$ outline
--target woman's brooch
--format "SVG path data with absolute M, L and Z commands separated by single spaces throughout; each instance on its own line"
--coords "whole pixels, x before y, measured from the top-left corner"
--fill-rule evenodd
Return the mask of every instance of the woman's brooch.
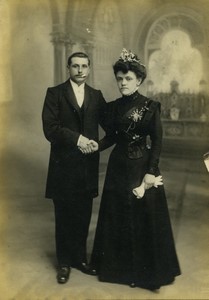
M 141 120 L 143 116 L 143 114 L 145 110 L 149 110 L 150 109 L 146 106 L 143 106 L 145 107 L 141 107 L 143 108 L 139 110 L 137 107 L 134 111 L 133 111 L 129 117 L 129 120 L 130 118 L 133 122 L 137 122 Z

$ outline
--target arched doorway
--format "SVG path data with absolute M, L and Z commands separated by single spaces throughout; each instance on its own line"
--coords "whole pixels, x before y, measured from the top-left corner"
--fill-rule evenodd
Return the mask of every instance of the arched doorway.
M 163 35 L 161 41 L 160 48 L 151 53 L 149 57 L 148 64 L 148 72 L 150 80 L 152 80 L 154 87 L 156 93 L 160 91 L 163 92 L 170 92 L 170 83 L 174 80 L 179 83 L 179 89 L 181 93 L 184 92 L 186 93 L 191 92 L 198 93 L 200 88 L 199 84 L 203 77 L 204 79 L 203 70 L 203 66 L 202 57 L 200 51 L 196 48 L 192 47 L 190 36 L 187 33 L 180 29 L 171 29 Z
M 154 89 L 163 91 L 167 91 L 171 81 L 173 80 L 182 81 L 180 88 L 183 93 L 189 90 L 197 92 L 199 91 L 199 81 L 207 76 L 206 75 L 202 67 L 202 62 L 204 58 L 204 52 L 202 51 L 204 43 L 204 35 L 200 25 L 193 17 L 182 14 L 171 14 L 169 15 L 162 16 L 152 23 L 148 31 L 145 43 L 145 61 L 148 67 L 148 75 L 150 80 L 152 80 Z M 194 71 L 196 75 L 194 79 Z M 156 72 L 158 73 L 156 77 Z
M 162 116 L 164 131 L 164 151 L 172 155 L 198 156 L 207 151 L 209 126 L 209 120 L 208 116 L 209 110 L 209 99 L 207 91 L 202 89 L 202 82 L 206 82 L 208 74 L 207 67 L 207 61 L 204 32 L 200 19 L 194 11 L 187 14 L 183 11 L 178 13 L 167 13 L 162 15 L 162 12 L 158 12 L 148 20 L 141 35 L 138 45 L 142 44 L 142 37 L 144 37 L 145 48 L 144 49 L 144 58 L 148 71 L 148 78 L 145 86 L 147 95 L 161 102 L 162 108 Z

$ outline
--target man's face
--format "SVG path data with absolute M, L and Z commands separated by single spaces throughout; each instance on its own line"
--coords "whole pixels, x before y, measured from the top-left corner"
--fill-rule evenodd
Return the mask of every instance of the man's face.
M 67 67 L 69 68 L 70 79 L 79 85 L 85 82 L 88 76 L 90 71 L 90 67 L 87 58 L 75 57 L 74 56 L 71 60 L 71 64 Z

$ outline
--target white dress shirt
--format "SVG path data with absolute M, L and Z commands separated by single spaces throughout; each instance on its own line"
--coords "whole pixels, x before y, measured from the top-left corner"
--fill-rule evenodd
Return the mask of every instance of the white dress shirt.
M 84 99 L 84 89 L 85 83 L 83 83 L 80 85 L 79 86 L 74 82 L 70 79 L 71 84 L 75 95 L 76 97 L 77 102 L 80 108 L 82 106 Z

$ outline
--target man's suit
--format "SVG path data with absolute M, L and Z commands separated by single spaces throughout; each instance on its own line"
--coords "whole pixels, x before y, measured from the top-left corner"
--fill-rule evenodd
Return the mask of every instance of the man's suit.
M 51 144 L 51 149 L 46 190 L 46 198 L 52 198 L 55 206 L 56 234 L 56 248 L 58 261 L 60 265 L 74 265 L 78 264 L 82 261 L 86 261 L 86 242 L 91 215 L 92 207 L 92 199 L 98 195 L 98 182 L 99 152 L 97 151 L 91 154 L 84 154 L 79 150 L 77 145 L 78 139 L 81 134 L 91 140 L 98 141 L 98 130 L 99 124 L 104 128 L 104 120 L 106 104 L 101 92 L 85 84 L 84 101 L 83 106 L 80 108 L 77 103 L 70 81 L 69 80 L 53 88 L 48 88 L 44 104 L 42 116 L 44 135 Z

